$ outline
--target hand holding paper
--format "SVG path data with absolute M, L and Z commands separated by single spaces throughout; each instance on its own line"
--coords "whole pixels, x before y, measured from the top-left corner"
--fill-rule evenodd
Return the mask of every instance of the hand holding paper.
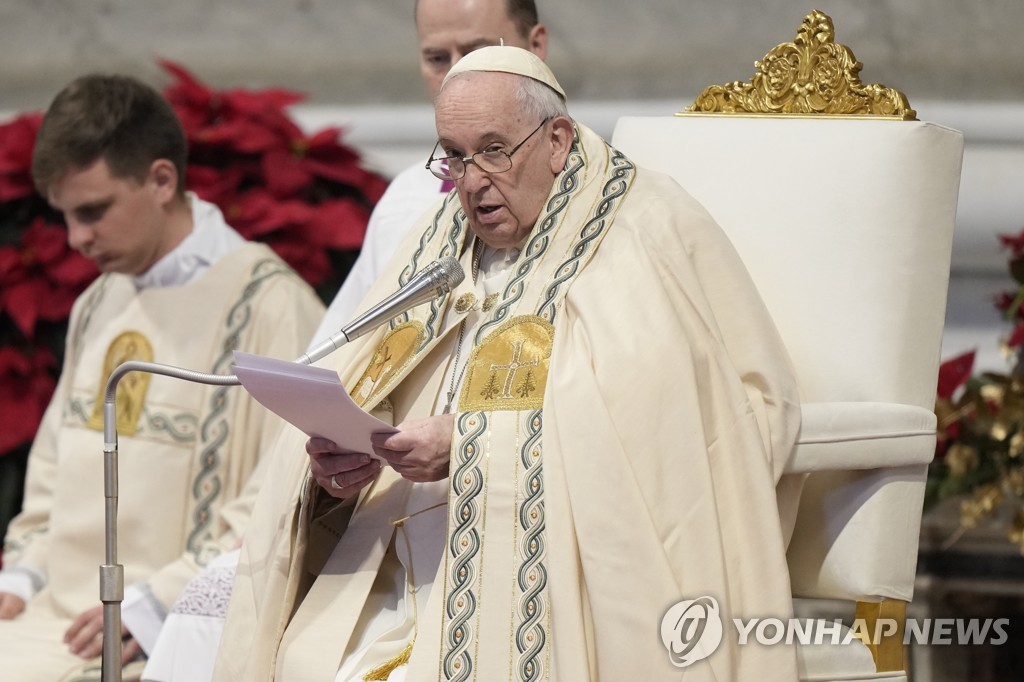
M 258 402 L 311 437 L 320 437 L 333 441 L 339 448 L 353 452 L 365 453 L 375 457 L 370 435 L 396 433 L 397 429 L 367 413 L 351 399 L 336 372 L 327 369 L 235 351 L 235 373 L 243 386 Z

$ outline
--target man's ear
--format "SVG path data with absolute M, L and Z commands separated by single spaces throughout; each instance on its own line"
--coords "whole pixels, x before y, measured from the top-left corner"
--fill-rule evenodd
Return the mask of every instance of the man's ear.
M 151 185 L 158 201 L 161 205 L 165 205 L 176 199 L 180 180 L 175 165 L 169 159 L 157 159 L 152 162 L 149 170 L 148 181 Z
M 531 28 L 527 38 L 527 44 L 530 50 L 542 60 L 546 60 L 548 49 L 548 33 L 545 24 L 538 23 Z
M 552 144 L 551 151 L 551 171 L 556 174 L 561 172 L 564 168 L 574 136 L 574 127 L 571 119 L 565 116 L 559 116 L 552 120 L 551 140 Z

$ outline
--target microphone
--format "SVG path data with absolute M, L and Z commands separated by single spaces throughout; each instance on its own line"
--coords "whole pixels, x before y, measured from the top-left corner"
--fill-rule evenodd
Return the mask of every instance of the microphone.
M 446 256 L 427 265 L 406 284 L 397 291 L 365 312 L 340 330 L 296 360 L 302 364 L 311 364 L 324 357 L 346 343 L 367 333 L 383 323 L 416 306 L 431 299 L 448 293 L 462 282 L 465 276 L 464 270 L 454 257 Z

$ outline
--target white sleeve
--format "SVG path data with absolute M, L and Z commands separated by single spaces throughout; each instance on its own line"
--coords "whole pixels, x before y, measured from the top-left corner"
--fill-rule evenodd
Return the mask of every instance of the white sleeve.
M 155 645 L 167 613 L 163 605 L 153 596 L 144 583 L 126 587 L 122 604 L 122 616 L 123 624 L 140 645 L 144 652 L 148 655 Z
M 45 575 L 26 565 L 0 570 L 0 593 L 9 593 L 19 597 L 27 604 L 31 599 L 45 584 Z

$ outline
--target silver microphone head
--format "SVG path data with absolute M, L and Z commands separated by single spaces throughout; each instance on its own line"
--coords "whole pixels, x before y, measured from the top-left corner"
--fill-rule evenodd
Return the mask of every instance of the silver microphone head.
M 465 274 L 464 270 L 457 260 L 451 256 L 445 256 L 433 263 L 434 268 L 435 284 L 437 295 L 442 295 L 449 292 L 460 284 L 465 279 Z
M 307 364 L 315 362 L 343 344 L 353 340 L 402 313 L 433 298 L 443 296 L 459 285 L 465 278 L 464 270 L 454 257 L 447 256 L 428 264 L 400 289 L 362 314 L 342 329 L 305 355 L 300 357 L 298 361 Z

